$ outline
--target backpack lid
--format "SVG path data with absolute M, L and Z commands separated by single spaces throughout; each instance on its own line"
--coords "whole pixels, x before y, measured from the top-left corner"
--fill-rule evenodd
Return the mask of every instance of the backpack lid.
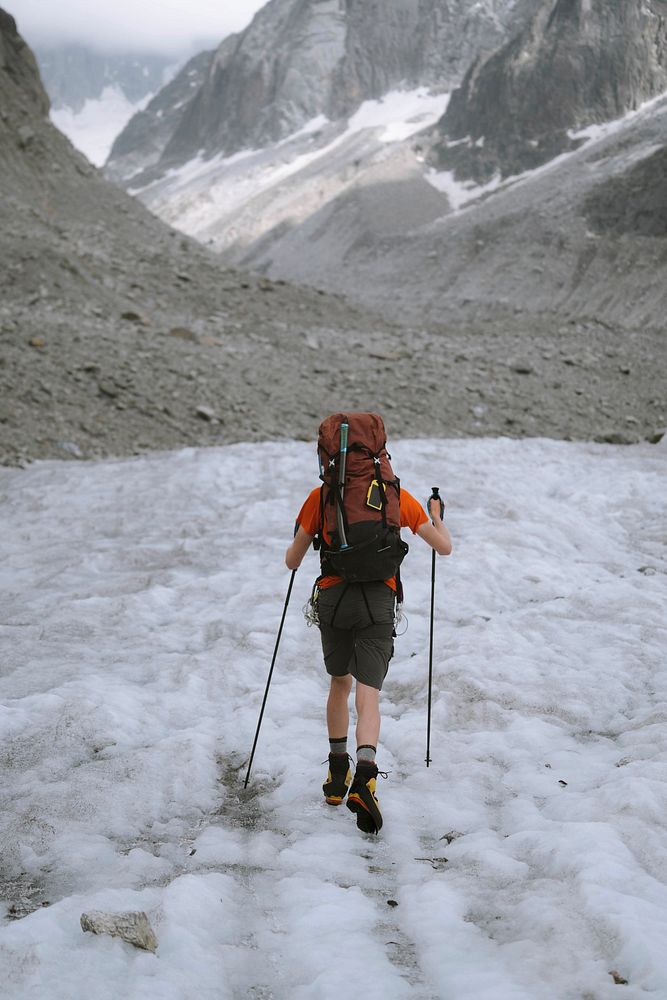
M 331 415 L 324 419 L 320 425 L 318 433 L 318 452 L 321 460 L 325 458 L 329 460 L 340 452 L 340 432 L 341 424 L 346 422 L 349 426 L 348 437 L 348 448 L 359 446 L 367 448 L 374 455 L 378 454 L 386 447 L 386 432 L 382 418 L 379 414 L 366 412 L 356 413 L 342 413 L 338 412 Z

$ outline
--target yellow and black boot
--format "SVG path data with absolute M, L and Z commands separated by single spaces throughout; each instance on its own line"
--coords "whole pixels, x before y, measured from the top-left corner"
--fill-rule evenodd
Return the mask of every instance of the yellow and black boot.
M 347 807 L 356 814 L 356 820 L 358 828 L 365 833 L 378 833 L 382 826 L 382 817 L 375 793 L 378 771 L 377 764 L 363 761 L 358 763 L 347 801 Z
M 326 803 L 336 806 L 342 804 L 352 780 L 352 775 L 349 765 L 350 759 L 348 753 L 340 754 L 329 753 L 329 769 L 326 782 L 322 785 Z

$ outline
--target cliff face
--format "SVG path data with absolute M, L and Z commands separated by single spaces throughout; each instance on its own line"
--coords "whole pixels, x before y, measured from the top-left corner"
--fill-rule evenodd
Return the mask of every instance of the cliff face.
M 533 338 L 547 312 L 577 326 L 592 320 L 606 330 L 637 331 L 628 341 L 640 357 L 651 333 L 654 341 L 643 363 L 652 380 L 651 397 L 663 414 L 665 358 L 664 320 L 667 310 L 667 93 L 636 114 L 630 115 L 574 152 L 466 204 L 464 210 L 445 213 L 427 225 L 384 234 L 370 231 L 358 204 L 351 204 L 349 195 L 339 197 L 298 228 L 266 235 L 261 245 L 246 247 L 246 260 L 272 277 L 340 289 L 351 299 L 396 312 L 411 310 L 416 322 L 450 322 L 458 315 L 486 323 L 505 317 L 509 327 L 523 323 Z M 384 213 L 390 218 L 401 196 L 397 186 L 384 185 Z
M 454 92 L 445 116 L 438 125 L 432 161 L 439 169 L 453 169 L 458 177 L 487 182 L 496 173 L 507 176 L 538 166 L 562 152 L 576 147 L 580 141 L 571 133 L 586 126 L 615 119 L 667 89 L 667 3 L 663 0 L 626 0 L 622 3 L 610 3 L 606 0 L 544 0 L 526 28 L 491 57 L 478 59 L 468 70 L 461 88 Z
M 445 91 L 457 83 L 476 54 L 494 49 L 524 22 L 538 0 L 482 0 L 471 8 L 466 0 L 344 0 L 270 0 L 244 32 L 224 40 L 212 60 L 198 90 L 163 142 L 161 158 L 163 167 L 185 162 L 202 150 L 206 156 L 260 147 L 279 141 L 319 115 L 335 120 L 351 113 L 366 99 L 378 98 L 395 87 L 429 86 Z M 115 147 L 109 160 L 111 175 L 129 177 L 128 167 L 156 162 L 150 138 L 145 144 L 140 130 L 131 124 L 118 141 L 129 161 L 122 165 Z
M 113 143 L 105 173 L 109 179 L 120 182 L 123 178 L 132 176 L 152 166 L 159 161 L 165 148 L 181 125 L 207 74 L 214 55 L 212 51 L 200 53 L 188 61 L 175 77 L 157 93 L 144 110 L 137 112 Z
M 40 79 L 36 61 L 31 51 L 17 32 L 16 22 L 10 14 L 0 8 L 0 107 L 4 113 L 0 115 L 0 129 L 13 123 L 22 117 L 34 119 L 46 116 L 49 110 L 49 101 Z
M 603 236 L 635 236 L 665 240 L 667 236 L 667 144 L 635 164 L 624 174 L 614 178 L 597 188 L 584 202 L 584 209 L 590 229 Z

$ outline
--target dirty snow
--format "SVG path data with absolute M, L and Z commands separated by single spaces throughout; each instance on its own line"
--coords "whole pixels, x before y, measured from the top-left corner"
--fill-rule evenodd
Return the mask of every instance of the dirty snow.
M 456 551 L 437 561 L 432 766 L 424 767 L 431 551 L 415 538 L 405 565 L 407 632 L 399 638 L 385 688 L 379 764 L 390 776 L 378 786 L 386 824 L 377 839 L 360 834 L 348 809 L 326 807 L 320 790 L 328 748 L 323 720 L 326 689 L 316 630 L 307 628 L 300 612 L 317 571 L 312 554 L 296 576 L 249 788 L 243 781 L 289 578 L 282 561 L 297 509 L 318 474 L 313 444 L 274 442 L 94 463 L 38 463 L 23 471 L 0 468 L 2 765 L 0 970 L 5 1000 L 67 1000 L 80 995 L 177 1000 L 210 998 L 480 1000 L 611 1000 L 667 997 L 667 728 L 665 446 L 617 447 L 546 440 L 397 441 L 391 451 L 406 488 L 423 498 L 436 481 L 443 490 Z M 147 910 L 160 942 L 156 956 L 80 931 L 82 911 Z

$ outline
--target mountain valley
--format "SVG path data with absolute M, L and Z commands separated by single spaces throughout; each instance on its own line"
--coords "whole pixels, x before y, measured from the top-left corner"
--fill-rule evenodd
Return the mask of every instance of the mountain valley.
M 666 424 L 664 320 L 667 309 L 664 151 L 667 146 L 667 101 L 657 93 L 613 122 L 577 118 L 577 147 L 517 176 L 459 176 L 440 161 L 443 130 L 473 49 L 487 66 L 547 4 L 486 0 L 475 22 L 463 18 L 464 6 L 436 0 L 396 9 L 381 31 L 353 5 L 272 0 L 246 31 L 194 59 L 118 137 L 105 173 L 130 187 L 132 198 L 107 181 L 48 122 L 48 103 L 32 56 L 8 14 L 0 15 L 0 244 L 5 262 L 0 310 L 0 461 L 15 463 L 51 457 L 93 458 L 189 445 L 312 435 L 324 409 L 380 409 L 393 436 L 545 436 L 626 443 L 660 439 Z M 245 104 L 246 124 L 230 127 L 228 144 L 201 149 L 197 128 L 208 129 L 205 97 L 235 65 L 234 52 L 254 52 L 264 74 L 269 51 L 265 28 L 283 19 L 283 46 L 271 56 L 297 90 L 277 88 L 268 105 Z M 309 59 L 336 28 L 340 59 L 302 103 Z M 456 23 L 461 46 L 421 46 L 417 64 L 412 36 L 397 50 L 395 40 L 408 14 L 439 40 Z M 369 53 L 395 51 L 381 79 L 370 72 Z M 313 39 L 299 48 L 297 73 L 288 38 Z M 364 60 L 352 58 L 364 39 Z

